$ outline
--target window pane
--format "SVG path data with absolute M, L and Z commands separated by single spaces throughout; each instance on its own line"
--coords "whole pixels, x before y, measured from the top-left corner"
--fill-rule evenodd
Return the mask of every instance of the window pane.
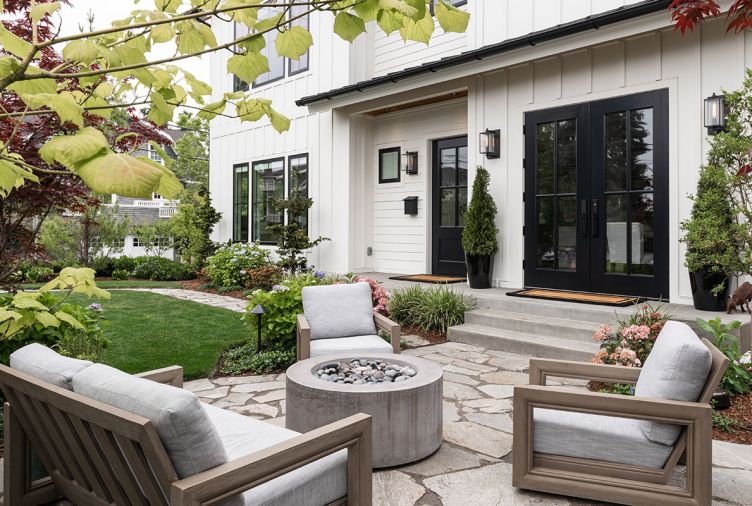
M 558 202 L 558 246 L 557 250 L 558 254 L 557 268 L 560 270 L 572 271 L 576 270 L 576 252 L 577 230 L 577 203 L 576 196 L 570 196 L 566 197 L 559 197 Z
M 288 190 L 291 194 L 295 189 L 305 196 L 308 196 L 308 159 L 307 155 L 291 157 L 289 161 L 290 166 L 289 169 Z M 305 212 L 297 219 L 303 229 L 307 231 L 308 227 L 308 213 Z
M 554 268 L 555 253 L 554 238 L 554 197 L 541 197 L 537 199 L 537 267 L 542 268 Z
M 284 198 L 284 160 L 274 160 L 267 162 L 253 163 L 253 240 L 265 243 L 276 243 L 279 235 L 270 230 L 270 225 L 283 224 L 283 213 L 277 209 L 275 204 L 277 199 Z
M 623 190 L 627 188 L 626 183 L 626 112 L 618 112 L 605 115 L 605 124 L 606 180 L 606 191 L 612 191 Z
M 233 196 L 233 240 L 246 242 L 248 239 L 248 227 L 249 223 L 248 208 L 249 191 L 248 170 L 248 165 L 242 165 L 234 167 Z
M 544 123 L 537 125 L 537 147 L 536 149 L 537 161 L 536 165 L 537 169 L 536 179 L 537 183 L 537 192 L 540 194 L 549 194 L 554 193 L 554 123 Z
M 467 176 L 468 162 L 468 154 L 466 145 L 458 148 L 458 185 L 467 185 L 468 180 Z
M 467 187 L 458 187 L 458 197 L 459 201 L 458 206 L 458 226 L 464 226 L 464 215 L 467 210 L 467 203 L 468 205 L 467 196 Z
M 249 34 L 249 30 L 247 26 L 243 23 L 234 22 L 234 39 L 236 40 Z M 249 89 L 249 85 L 236 76 L 233 75 L 233 92 L 242 91 L 246 91 Z M 237 45 L 234 49 L 238 50 Z
M 605 265 L 606 272 L 613 273 L 628 273 L 627 244 L 627 226 L 628 194 L 624 194 L 606 195 L 606 235 L 607 243 Z
M 304 71 L 309 68 L 309 52 L 307 52 L 297 60 L 293 59 L 289 59 L 289 71 L 290 75 Z M 309 6 L 305 5 L 295 5 L 290 7 L 290 18 L 294 18 L 310 10 Z M 309 15 L 305 14 L 302 18 L 290 21 L 291 26 L 300 26 L 308 30 L 309 28 Z
M 631 167 L 631 188 L 634 190 L 649 190 L 653 188 L 653 112 L 652 108 L 631 111 L 630 117 Z
M 557 173 L 558 181 L 558 193 L 572 193 L 576 192 L 576 171 L 577 167 L 576 152 L 576 120 L 572 119 L 570 120 L 563 120 L 558 122 L 558 169 Z
M 456 216 L 457 202 L 456 204 L 457 194 L 456 189 L 453 188 L 449 189 L 441 189 L 440 208 L 440 226 L 451 227 L 456 226 Z
M 632 239 L 631 248 L 632 252 L 630 274 L 653 275 L 654 247 L 654 237 L 653 226 L 654 218 L 653 193 L 644 193 L 642 194 L 631 194 Z
M 398 182 L 400 179 L 400 150 L 389 148 L 390 149 L 380 150 L 379 155 L 379 178 L 380 182 Z
M 269 71 L 259 76 L 254 82 L 254 86 L 258 86 L 277 79 L 283 78 L 285 74 L 285 68 L 284 70 L 285 61 L 284 57 L 277 55 L 275 45 L 275 40 L 278 33 L 275 29 L 263 35 L 266 45 L 261 52 L 268 60 Z M 259 15 L 259 19 L 264 19 L 280 13 L 279 9 L 269 8 L 260 9 Z
M 456 168 L 457 160 L 455 148 L 449 148 L 447 149 L 442 149 L 440 153 L 441 167 L 441 180 L 440 182 L 441 186 L 456 186 Z

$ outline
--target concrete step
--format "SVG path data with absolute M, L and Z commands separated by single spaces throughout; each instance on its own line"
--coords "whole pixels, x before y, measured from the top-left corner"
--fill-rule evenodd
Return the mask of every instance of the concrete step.
M 514 313 L 518 313 L 585 322 L 597 323 L 596 327 L 601 324 L 614 324 L 618 319 L 628 317 L 633 311 L 634 307 L 615 307 L 556 301 L 517 297 L 513 297 L 502 294 L 496 294 L 488 296 L 472 293 L 476 300 L 478 309 L 489 309 Z
M 552 358 L 568 360 L 589 361 L 599 348 L 597 343 L 547 336 L 529 334 L 512 330 L 465 323 L 465 324 L 449 328 L 448 337 L 450 341 L 460 342 L 498 351 L 502 351 L 544 358 Z
M 590 321 L 582 321 L 565 318 L 557 318 L 549 316 L 543 317 L 539 315 L 491 309 L 476 309 L 465 313 L 465 323 L 499 329 L 504 329 L 531 335 L 540 335 L 588 342 L 592 342 L 592 336 L 600 324 Z

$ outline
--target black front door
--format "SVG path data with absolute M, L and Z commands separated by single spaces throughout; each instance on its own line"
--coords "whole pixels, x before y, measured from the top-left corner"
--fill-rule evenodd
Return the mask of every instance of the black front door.
M 661 90 L 526 114 L 525 265 L 525 285 L 529 286 L 661 298 L 668 298 L 668 91 Z
M 464 214 L 467 208 L 468 191 L 467 148 L 467 136 L 438 140 L 433 142 L 433 166 L 432 185 L 433 189 L 432 216 L 432 274 L 466 276 L 466 271 L 461 239 L 464 226 Z

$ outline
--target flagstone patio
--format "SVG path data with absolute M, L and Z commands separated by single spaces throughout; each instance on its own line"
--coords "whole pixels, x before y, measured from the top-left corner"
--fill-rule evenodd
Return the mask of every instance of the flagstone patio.
M 535 494 L 516 490 L 511 486 L 512 398 L 514 385 L 527 383 L 527 371 L 529 357 L 484 349 L 465 344 L 448 342 L 404 351 L 441 364 L 444 370 L 444 444 L 437 453 L 415 464 L 374 472 L 374 504 L 387 506 L 438 505 L 452 506 L 485 505 L 583 505 L 595 503 L 549 495 Z M 193 391 L 206 402 L 282 426 L 285 422 L 285 374 L 204 379 L 186 383 L 185 388 Z M 750 505 L 752 486 L 752 449 L 748 446 L 715 441 L 713 447 L 713 486 L 716 505 Z M 584 388 L 582 382 L 562 380 L 564 384 L 573 388 Z

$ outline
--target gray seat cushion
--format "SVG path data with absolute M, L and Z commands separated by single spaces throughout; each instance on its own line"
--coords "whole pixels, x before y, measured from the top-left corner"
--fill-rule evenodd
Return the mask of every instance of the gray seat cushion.
M 712 356 L 710 351 L 687 324 L 675 321 L 668 321 L 658 336 L 651 352 L 643 365 L 635 390 L 635 396 L 641 397 L 693 402 L 698 400 L 706 383 L 712 364 Z M 668 445 L 674 444 L 682 430 L 682 426 L 640 420 L 639 424 L 642 431 L 649 440 Z
M 533 413 L 534 451 L 540 453 L 592 459 L 603 461 L 660 468 L 664 465 L 674 447 L 648 440 L 640 429 L 639 421 L 632 419 L 556 410 L 536 408 Z
M 250 506 L 287 506 L 292 505 L 323 506 L 347 495 L 347 453 L 345 449 L 333 454 L 325 457 L 249 490 L 242 494 L 243 504 Z M 237 459 L 297 436 L 299 433 L 209 405 L 203 404 L 204 410 L 216 428 L 230 459 Z
M 376 334 L 373 317 L 373 305 L 370 284 L 363 282 L 358 283 L 303 287 L 302 292 L 302 298 L 304 313 L 309 323 L 311 330 L 311 340 L 336 338 L 363 335 Z
M 311 357 L 319 356 L 329 354 L 355 354 L 360 355 L 372 353 L 393 353 L 393 346 L 377 335 L 362 335 L 342 338 L 322 339 L 311 341 L 310 348 L 310 353 Z
M 92 362 L 63 356 L 41 344 L 33 343 L 19 349 L 10 355 L 10 367 L 62 388 L 72 390 L 72 379 L 75 374 L 92 365 Z
M 73 390 L 77 393 L 148 419 L 153 423 L 179 477 L 184 478 L 228 462 L 228 458 L 220 437 L 195 394 L 186 390 L 136 377 L 102 364 L 94 364 L 73 376 Z

